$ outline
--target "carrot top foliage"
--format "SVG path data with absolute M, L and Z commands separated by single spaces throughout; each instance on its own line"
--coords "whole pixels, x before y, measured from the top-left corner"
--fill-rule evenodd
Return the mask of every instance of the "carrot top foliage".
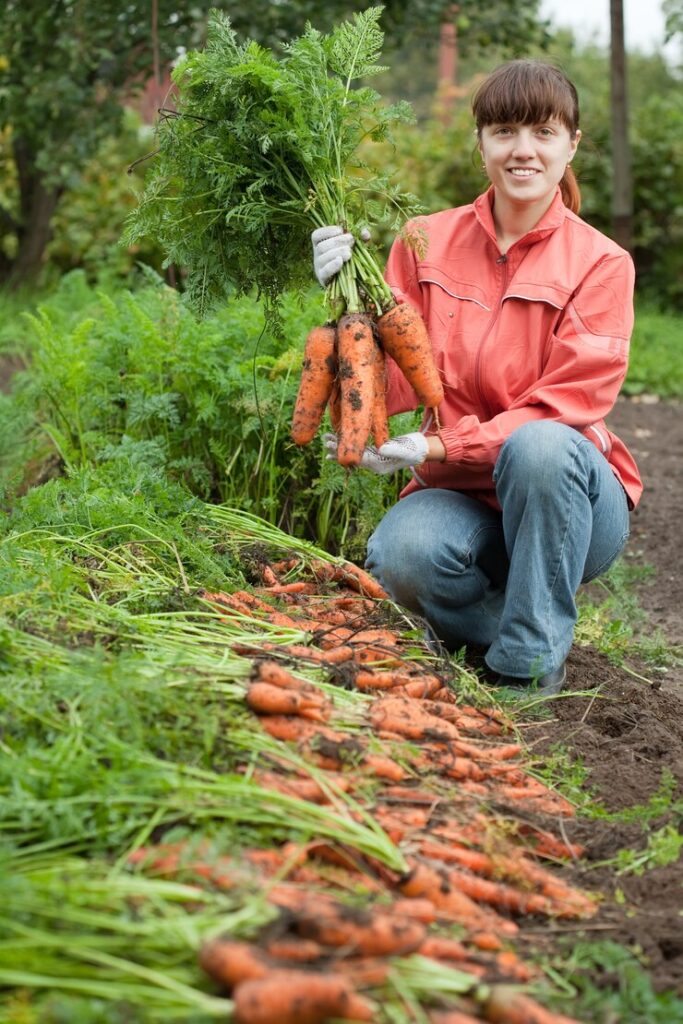
M 417 202 L 359 156 L 360 143 L 386 140 L 394 123 L 413 119 L 408 103 L 386 104 L 375 90 L 357 82 L 386 70 L 378 62 L 384 37 L 378 24 L 383 7 L 377 6 L 355 15 L 326 35 L 308 25 L 304 34 L 286 44 L 280 56 L 251 40 L 239 41 L 225 14 L 215 10 L 210 15 L 206 48 L 189 53 L 174 71 L 178 111 L 163 113 L 158 126 L 158 151 L 137 209 L 130 217 L 124 239 L 128 245 L 150 235 L 164 248 L 167 262 L 187 268 L 189 296 L 200 315 L 226 296 L 256 289 L 264 301 L 269 322 L 277 322 L 278 299 L 284 291 L 310 280 L 310 232 L 315 227 L 337 223 L 357 234 L 363 225 L 393 216 L 395 229 L 416 210 Z M 328 292 L 336 312 L 365 310 L 379 314 L 394 303 L 369 246 L 358 240 L 352 257 Z

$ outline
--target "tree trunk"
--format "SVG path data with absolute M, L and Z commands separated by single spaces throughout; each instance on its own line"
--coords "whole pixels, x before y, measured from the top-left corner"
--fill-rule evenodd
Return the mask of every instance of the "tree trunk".
M 439 117 L 444 127 L 448 127 L 451 123 L 455 102 L 458 65 L 458 55 L 457 32 L 455 21 L 458 9 L 457 5 L 452 5 L 449 9 L 446 17 L 441 25 L 440 34 L 438 64 L 438 85 Z
M 51 220 L 64 190 L 63 186 L 46 186 L 43 173 L 37 169 L 35 157 L 28 144 L 18 138 L 14 144 L 14 154 L 20 190 L 20 211 L 18 231 L 18 250 L 9 275 L 9 283 L 12 288 L 33 282 L 42 268 L 44 252 L 51 235 Z
M 623 0 L 610 0 L 611 38 L 610 58 L 611 78 L 611 111 L 613 182 L 612 209 L 613 235 L 618 244 L 629 251 L 633 249 L 633 191 L 630 148 L 628 132 L 628 113 L 623 5 Z

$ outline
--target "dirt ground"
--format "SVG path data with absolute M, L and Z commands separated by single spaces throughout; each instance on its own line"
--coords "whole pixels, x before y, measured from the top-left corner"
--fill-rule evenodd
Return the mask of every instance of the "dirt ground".
M 567 825 L 568 836 L 586 845 L 585 866 L 577 869 L 577 883 L 606 895 L 599 915 L 582 937 L 592 939 L 610 938 L 639 950 L 657 989 L 683 995 L 683 860 L 639 874 L 616 874 L 613 867 L 596 867 L 625 847 L 646 849 L 649 834 L 667 824 L 680 828 L 683 815 L 683 669 L 679 666 L 662 673 L 632 660 L 626 666 L 643 676 L 645 680 L 611 664 L 606 657 L 594 649 L 575 646 L 568 661 L 569 691 L 595 688 L 593 696 L 555 700 L 551 720 L 530 722 L 524 731 L 533 751 L 541 755 L 560 743 L 581 761 L 589 772 L 587 786 L 609 812 L 647 803 L 660 789 L 663 769 L 668 769 L 679 785 L 672 798 L 679 806 L 646 825 L 639 821 L 627 824 L 598 820 Z M 651 576 L 636 587 L 640 605 L 647 614 L 647 631 L 660 630 L 670 646 L 683 644 L 683 580 L 681 552 L 681 513 L 683 465 L 683 404 L 656 401 L 621 399 L 608 424 L 631 447 L 645 482 L 645 494 L 632 519 L 632 532 L 625 558 L 632 564 L 655 569 Z

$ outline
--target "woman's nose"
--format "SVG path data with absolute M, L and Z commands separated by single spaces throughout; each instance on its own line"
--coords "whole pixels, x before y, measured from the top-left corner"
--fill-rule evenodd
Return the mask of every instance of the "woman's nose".
M 533 136 L 530 131 L 522 130 L 517 132 L 513 149 L 513 154 L 518 157 L 523 158 L 531 158 L 534 154 Z

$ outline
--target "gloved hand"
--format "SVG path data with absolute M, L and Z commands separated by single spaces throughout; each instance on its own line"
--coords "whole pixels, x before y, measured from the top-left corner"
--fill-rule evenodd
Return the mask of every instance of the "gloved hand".
M 356 239 L 352 234 L 344 232 L 340 226 L 334 225 L 315 229 L 310 236 L 313 248 L 313 260 L 315 276 L 322 287 L 326 287 L 334 276 L 340 271 L 344 263 L 351 259 L 351 251 Z M 368 229 L 363 229 L 359 235 L 365 241 L 370 240 L 370 233 Z
M 419 465 L 425 461 L 428 451 L 428 442 L 426 436 L 419 432 L 414 432 L 393 438 L 383 444 L 379 449 L 374 446 L 366 446 L 359 466 L 380 475 L 388 474 Z M 327 459 L 337 460 L 338 439 L 335 434 L 327 433 L 323 435 L 324 445 L 328 453 Z

